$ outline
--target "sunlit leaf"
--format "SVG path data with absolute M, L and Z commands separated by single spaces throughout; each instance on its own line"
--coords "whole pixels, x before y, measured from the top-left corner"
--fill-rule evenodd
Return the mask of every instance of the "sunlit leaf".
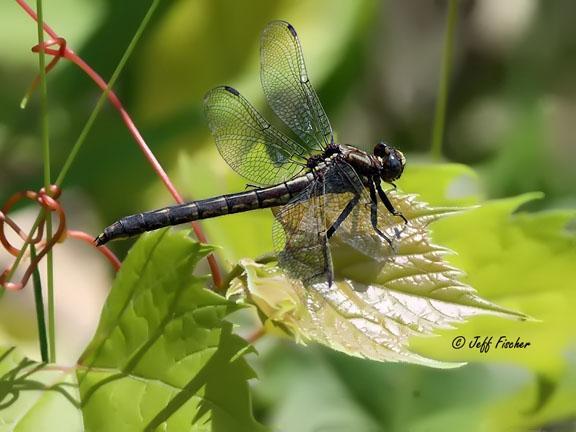
M 248 389 L 246 380 L 255 376 L 241 355 L 247 344 L 231 333 L 232 325 L 221 320 L 237 307 L 218 295 L 204 288 L 206 279 L 191 275 L 196 263 L 211 251 L 210 247 L 200 245 L 188 237 L 186 232 L 163 231 L 143 236 L 131 251 L 116 280 L 106 304 L 95 337 L 79 361 L 78 377 L 82 399 L 85 428 L 93 430 L 136 430 L 161 425 L 164 430 L 202 430 L 229 431 L 231 425 L 238 431 L 254 431 L 260 428 L 251 415 Z
M 533 428 L 563 418 L 574 417 L 575 375 L 574 349 L 576 345 L 575 322 L 576 294 L 573 282 L 576 278 L 576 238 L 573 226 L 576 214 L 573 210 L 561 210 L 533 213 L 521 211 L 522 205 L 542 196 L 539 192 L 506 199 L 486 201 L 479 207 L 442 220 L 433 225 L 433 239 L 459 253 L 446 257 L 450 263 L 466 272 L 465 281 L 476 288 L 482 296 L 501 305 L 522 311 L 536 319 L 524 322 L 486 317 L 476 317 L 451 330 L 440 330 L 438 338 L 412 338 L 410 346 L 421 355 L 431 355 L 446 361 L 461 360 L 484 363 L 489 370 L 494 371 L 494 362 L 505 362 L 511 369 L 510 373 L 527 375 L 524 384 L 515 386 L 516 390 L 500 397 L 500 401 L 483 414 L 493 420 L 489 430 L 507 430 L 519 428 Z M 453 204 L 447 193 L 452 184 L 443 182 L 446 165 L 438 165 L 407 172 L 415 191 L 427 197 L 435 196 L 437 205 Z M 501 336 L 513 341 L 518 338 L 531 344 L 524 348 L 504 349 L 495 345 Z M 491 349 L 483 352 L 468 345 L 477 335 L 483 340 L 492 337 Z M 468 341 L 462 349 L 453 349 L 451 342 L 458 336 L 463 336 Z M 490 375 L 480 380 L 502 380 Z
M 398 243 L 398 250 L 388 261 L 379 262 L 339 243 L 337 233 L 331 247 L 336 276 L 336 286 L 326 289 L 315 287 L 306 287 L 288 280 L 278 267 L 243 260 L 240 264 L 244 268 L 243 289 L 237 288 L 230 293 L 247 293 L 248 297 L 270 320 L 293 333 L 298 340 L 318 342 L 352 355 L 383 361 L 402 361 L 438 367 L 452 367 L 460 364 L 441 362 L 417 355 L 408 348 L 409 337 L 420 335 L 429 335 L 438 329 L 452 328 L 453 324 L 462 322 L 473 316 L 490 314 L 519 319 L 526 318 L 523 314 L 504 308 L 480 298 L 472 288 L 461 281 L 462 273 L 443 259 L 451 251 L 430 243 L 428 224 L 455 211 L 448 208 L 432 208 L 409 195 L 402 195 L 391 192 L 390 197 L 394 204 L 405 216 L 409 222 Z
M 433 234 L 438 241 L 458 250 L 460 254 L 449 257 L 450 262 L 468 272 L 467 280 L 490 299 L 508 307 L 520 309 L 536 319 L 525 323 L 479 318 L 471 320 L 456 330 L 443 330 L 441 339 L 433 340 L 413 340 L 413 347 L 421 354 L 433 353 L 444 360 L 457 359 L 486 362 L 505 361 L 527 368 L 533 372 L 533 388 L 528 399 L 533 412 L 530 420 L 522 416 L 523 421 L 531 425 L 574 414 L 574 388 L 571 383 L 575 374 L 573 352 L 576 341 L 574 330 L 576 323 L 574 312 L 576 305 L 576 293 L 573 282 L 576 278 L 576 238 L 569 228 L 576 215 L 574 211 L 558 211 L 530 214 L 516 211 L 520 205 L 541 195 L 529 194 L 518 197 L 487 202 L 482 207 L 454 217 L 452 221 L 439 221 Z M 493 338 L 490 348 L 486 353 L 473 348 L 467 343 L 463 349 L 454 350 L 449 342 L 457 336 L 463 336 L 469 343 L 474 337 Z M 531 344 L 527 348 L 505 349 L 496 343 L 502 337 L 514 342 L 518 339 Z
M 504 320 L 497 316 L 475 316 L 453 329 L 438 329 L 434 338 L 411 337 L 409 347 L 419 354 L 447 361 L 481 362 L 450 372 L 408 366 L 363 362 L 334 353 L 328 356 L 330 371 L 336 371 L 338 383 L 329 385 L 347 389 L 348 406 L 361 403 L 361 410 L 383 430 L 441 431 L 446 430 L 501 431 L 537 429 L 562 419 L 573 419 L 576 382 L 574 317 L 576 268 L 575 212 L 566 210 L 528 214 L 519 210 L 519 206 L 541 194 L 529 194 L 518 197 L 484 202 L 478 207 L 443 218 L 431 225 L 433 240 L 458 252 L 444 257 L 450 264 L 467 272 L 461 279 L 476 288 L 483 297 L 506 307 L 523 311 L 536 319 L 526 321 Z M 404 189 L 417 192 L 436 205 L 477 204 L 482 193 L 473 171 L 463 165 L 411 165 L 399 183 Z M 322 397 L 321 384 L 308 388 L 305 400 L 294 382 L 310 379 L 304 372 L 317 357 L 299 353 L 300 361 L 285 370 L 263 370 L 260 387 L 267 393 L 280 386 L 283 391 L 267 395 L 273 417 L 285 420 L 286 413 L 301 409 L 316 410 L 314 400 Z M 487 353 L 467 347 L 455 350 L 450 343 L 459 334 L 469 339 L 474 336 L 495 337 L 491 348 Z M 532 342 L 527 349 L 495 349 L 494 344 L 500 335 Z M 271 354 L 275 359 L 271 367 L 278 368 L 286 363 L 290 353 L 278 350 Z M 290 422 L 286 430 L 299 430 L 297 422 Z M 456 196 L 449 192 L 467 190 L 473 193 Z M 463 179 L 468 189 L 459 188 Z M 260 283 L 265 280 L 253 278 Z
M 168 431 L 239 431 L 252 432 L 264 430 L 252 417 L 247 380 L 255 377 L 243 356 L 251 348 L 245 341 L 232 333 L 232 325 L 222 319 L 239 307 L 204 287 L 207 278 L 193 276 L 194 266 L 213 248 L 199 244 L 188 237 L 186 232 L 164 230 L 141 238 L 131 251 L 120 271 L 104 308 L 96 334 L 75 368 L 46 367 L 24 359 L 12 350 L 0 350 L 0 429 L 25 431 L 72 430 L 154 430 L 159 426 Z M 71 429 L 58 428 L 59 422 L 65 422 Z

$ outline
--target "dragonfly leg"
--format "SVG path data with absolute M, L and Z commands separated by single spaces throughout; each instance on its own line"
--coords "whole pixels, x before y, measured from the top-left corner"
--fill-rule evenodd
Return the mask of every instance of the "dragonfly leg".
M 378 228 L 377 223 L 378 219 L 377 208 L 378 203 L 377 199 L 376 192 L 373 180 L 369 181 L 369 186 L 371 202 L 371 223 L 373 227 L 377 234 L 381 236 L 384 240 L 388 242 L 391 247 L 393 246 L 391 239 L 387 236 Z
M 328 238 L 324 235 L 322 243 L 323 253 L 325 264 L 325 273 L 329 288 L 333 285 L 334 278 L 334 273 L 331 256 L 328 244 Z
M 317 279 L 322 279 L 328 282 L 328 286 L 331 287 L 334 281 L 334 273 L 331 256 L 328 243 L 328 239 L 326 236 L 326 232 L 323 231 L 318 233 L 319 241 L 322 248 L 322 254 L 324 262 L 324 267 L 320 272 L 313 274 L 309 277 L 303 280 L 304 285 L 307 285 L 313 281 Z
M 348 203 L 336 220 L 332 225 L 327 231 L 327 238 L 330 239 L 335 232 L 350 214 L 359 202 L 360 196 L 359 194 L 356 194 Z
M 400 217 L 404 222 L 405 227 L 408 223 L 408 221 L 402 213 L 395 209 L 393 205 L 382 188 L 379 181 L 374 181 L 379 196 L 381 200 L 392 215 Z M 399 235 L 398 231 L 396 235 Z
M 334 278 L 334 274 L 331 255 L 328 242 L 329 237 L 328 236 L 328 231 L 324 231 L 319 233 L 323 256 L 324 262 L 324 267 L 323 271 L 322 276 L 325 276 L 328 283 L 329 287 L 332 285 Z

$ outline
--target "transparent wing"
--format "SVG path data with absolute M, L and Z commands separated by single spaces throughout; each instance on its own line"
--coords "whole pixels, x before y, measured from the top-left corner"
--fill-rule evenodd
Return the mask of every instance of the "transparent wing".
M 380 262 L 390 259 L 394 252 L 393 246 L 374 229 L 371 220 L 371 199 L 366 188 L 352 167 L 342 160 L 333 163 L 324 170 L 316 173 L 316 180 L 305 190 L 275 214 L 277 222 L 274 227 L 273 237 L 278 256 L 279 263 L 292 278 L 299 279 L 309 286 L 321 283 L 324 287 L 334 276 L 332 257 L 351 255 L 345 251 L 352 248 L 354 253 L 362 254 Z M 384 206 L 380 205 L 378 209 L 378 227 L 394 245 L 396 223 L 388 214 Z M 336 226 L 334 234 L 328 242 L 327 232 Z
M 295 30 L 289 23 L 282 21 L 272 21 L 264 30 L 261 36 L 261 81 L 268 103 L 281 120 L 301 138 L 310 151 L 320 151 L 332 142 L 332 129 L 324 110 L 309 80 L 303 56 L 301 45 Z
M 395 253 L 399 223 L 399 219 L 390 214 L 380 200 L 376 198 L 377 216 L 377 229 L 381 232 L 378 233 L 372 223 L 372 209 L 373 203 L 367 188 L 353 168 L 347 163 L 339 160 L 334 166 L 330 175 L 331 179 L 328 184 L 333 185 L 336 193 L 326 195 L 330 201 L 346 200 L 351 199 L 354 195 L 358 196 L 358 203 L 353 209 L 348 217 L 340 224 L 333 237 L 333 244 L 343 243 L 352 248 L 357 252 L 379 262 L 386 261 Z M 327 206 L 327 217 L 334 221 L 339 215 L 339 208 L 343 203 Z M 338 189 L 350 190 L 344 194 L 338 194 Z M 329 193 L 330 188 L 326 188 Z
M 237 90 L 227 86 L 221 86 L 213 89 L 207 93 L 204 99 L 204 106 L 208 124 L 220 153 L 227 163 L 237 172 L 252 182 L 261 185 L 267 185 L 279 183 L 295 176 L 301 171 L 306 160 L 307 149 L 293 140 L 287 137 L 267 122 Z
M 317 282 L 326 283 L 332 280 L 333 271 L 326 233 L 326 223 L 324 211 L 324 197 L 325 185 L 323 180 L 318 178 L 303 191 L 275 213 L 276 221 L 273 227 L 273 242 L 278 255 L 279 264 L 291 278 L 300 280 L 306 285 L 311 285 Z

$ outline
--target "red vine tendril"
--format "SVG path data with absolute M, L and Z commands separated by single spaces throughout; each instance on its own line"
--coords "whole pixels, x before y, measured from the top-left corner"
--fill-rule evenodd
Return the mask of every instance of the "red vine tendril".
M 41 247 L 35 259 L 31 261 L 20 282 L 9 282 L 6 277 L 13 271 L 11 266 L 0 275 L 0 285 L 9 290 L 19 290 L 24 287 L 40 261 L 57 242 L 62 241 L 67 237 L 79 239 L 94 246 L 94 238 L 88 234 L 80 231 L 66 230 L 66 221 L 65 214 L 58 200 L 62 190 L 56 185 L 51 185 L 49 192 L 42 189 L 38 192 L 29 191 L 16 193 L 5 203 L 0 212 L 0 243 L 11 255 L 18 256 L 22 251 L 10 243 L 5 236 L 5 226 L 9 227 L 23 240 Z M 46 67 L 46 73 L 54 68 L 61 58 L 65 58 L 80 67 L 98 86 L 102 91 L 108 91 L 107 96 L 111 103 L 118 111 L 127 128 L 148 161 L 177 203 L 184 203 L 183 199 L 146 143 L 129 115 L 114 92 L 108 88 L 107 84 L 87 63 L 68 47 L 65 39 L 61 37 L 47 24 L 43 23 L 44 31 L 52 38 L 32 48 L 33 52 L 43 52 L 54 57 Z M 45 215 L 38 225 L 35 236 L 31 233 L 31 238 L 27 240 L 28 235 L 6 214 L 20 200 L 27 200 L 34 201 L 42 207 Z M 58 218 L 58 228 L 49 242 L 43 241 L 43 234 L 46 217 L 50 217 L 54 213 Z M 218 288 L 222 285 L 222 280 L 219 268 L 213 255 L 209 255 L 208 260 L 214 284 Z M 111 262 L 115 269 L 119 269 L 121 263 L 107 247 L 102 246 L 97 249 Z M 24 11 L 37 22 L 37 16 L 34 10 L 23 0 L 15 0 Z M 198 223 L 192 223 L 192 227 L 198 240 L 206 244 L 206 239 Z M 35 77 L 22 103 L 25 104 L 29 97 L 39 84 L 39 77 Z

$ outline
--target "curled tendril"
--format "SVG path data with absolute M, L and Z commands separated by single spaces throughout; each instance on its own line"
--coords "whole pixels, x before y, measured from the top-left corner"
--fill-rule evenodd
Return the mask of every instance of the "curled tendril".
M 46 41 L 42 44 L 35 45 L 31 50 L 36 53 L 42 51 L 46 54 L 53 55 L 52 59 L 46 67 L 44 72 L 48 73 L 58 62 L 61 58 L 66 57 L 67 51 L 67 44 L 66 39 L 59 37 Z M 25 108 L 31 95 L 40 83 L 40 75 L 37 75 L 27 91 L 21 103 L 21 107 Z M 55 45 L 59 49 L 52 49 Z
M 37 265 L 50 249 L 59 241 L 63 241 L 66 235 L 66 216 L 58 200 L 61 194 L 61 189 L 55 185 L 51 185 L 48 189 L 42 188 L 38 192 L 30 191 L 17 192 L 9 198 L 0 210 L 0 243 L 7 252 L 16 257 L 22 253 L 21 249 L 15 246 L 6 238 L 5 231 L 6 224 L 20 237 L 25 241 L 41 247 L 35 258 L 31 261 L 22 278 L 19 282 L 12 282 L 7 280 L 9 274 L 11 273 L 12 267 L 7 268 L 0 276 L 0 285 L 9 290 L 15 291 L 21 289 L 25 286 Z M 36 230 L 36 234 L 28 238 L 27 234 L 10 218 L 7 215 L 14 205 L 23 200 L 36 202 L 44 211 L 44 215 L 40 221 Z M 56 214 L 58 219 L 58 226 L 52 237 L 47 241 L 43 241 L 45 223 L 47 217 L 51 217 L 52 213 Z
M 128 130 L 153 169 L 177 203 L 184 203 L 183 199 L 138 130 L 130 116 L 112 89 L 113 85 L 108 85 L 96 71 L 71 49 L 66 43 L 65 39 L 61 38 L 49 25 L 43 22 L 43 30 L 52 38 L 42 44 L 37 45 L 31 50 L 54 56 L 51 62 L 46 66 L 46 71 L 50 71 L 61 58 L 65 58 L 80 68 L 94 81 L 101 90 L 105 91 L 110 102 L 118 111 Z M 219 267 L 213 254 L 207 257 L 215 287 L 222 287 L 222 279 Z M 14 0 L 33 20 L 38 21 L 37 13 L 27 4 L 26 0 Z M 197 222 L 192 222 L 192 228 L 200 242 L 207 244 L 207 240 Z M 26 97 L 22 100 L 21 107 L 25 107 L 31 92 L 38 85 L 35 79 Z M 59 49 L 53 49 L 55 45 Z
M 52 38 L 31 48 L 33 52 L 42 52 L 54 57 L 45 68 L 47 73 L 57 64 L 60 59 L 64 58 L 75 64 L 91 78 L 101 90 L 106 92 L 107 96 L 111 103 L 118 111 L 127 128 L 153 169 L 171 194 L 177 203 L 184 203 L 183 199 L 172 183 L 170 179 L 144 140 L 133 121 L 112 89 L 113 83 L 109 86 L 97 72 L 69 47 L 65 39 L 61 37 L 46 23 L 42 21 L 43 31 Z M 4 211 L 0 211 L 0 225 L 3 231 L 4 223 L 11 227 L 15 232 L 27 242 L 40 241 L 41 235 L 39 230 L 35 239 L 28 239 L 13 221 L 6 217 Z M 219 288 L 222 284 L 221 273 L 215 258 L 211 253 L 207 258 L 211 271 L 214 285 Z M 97 249 L 109 260 L 116 270 L 120 268 L 120 262 L 108 248 L 102 247 Z M 87 242 L 89 238 L 92 246 L 94 239 L 87 234 L 77 231 L 68 231 L 61 234 L 70 237 Z M 14 0 L 33 20 L 38 21 L 37 13 L 27 4 L 26 0 Z M 39 77 L 36 77 L 21 103 L 21 108 L 25 107 L 31 94 L 39 84 Z M 192 227 L 198 239 L 203 243 L 208 243 L 198 223 L 193 222 Z M 0 275 L 0 285 L 8 288 L 6 278 L 13 271 L 9 269 Z M 11 289 L 22 289 L 21 285 Z M 4 246 L 4 242 L 0 242 Z
M 55 244 L 64 241 L 67 237 L 78 239 L 94 247 L 94 237 L 81 231 L 67 230 L 65 213 L 58 200 L 61 194 L 61 189 L 56 185 L 51 185 L 48 189 L 42 188 L 38 192 L 26 191 L 16 193 L 9 198 L 0 210 L 0 245 L 10 254 L 16 257 L 23 255 L 22 249 L 15 246 L 5 237 L 5 226 L 10 227 L 25 243 L 24 247 L 28 244 L 39 245 L 40 249 L 35 258 L 31 261 L 22 278 L 19 282 L 12 282 L 7 280 L 13 269 L 9 267 L 0 274 L 0 286 L 12 291 L 20 290 L 26 285 L 34 270 L 42 259 Z M 26 200 L 37 203 L 43 210 L 43 216 L 38 224 L 34 234 L 28 235 L 14 220 L 6 215 L 19 201 Z M 44 229 L 47 217 L 51 217 L 52 214 L 56 214 L 58 219 L 58 227 L 51 238 L 47 241 L 43 241 Z M 106 247 L 95 248 L 107 258 L 117 272 L 121 265 L 117 257 Z

